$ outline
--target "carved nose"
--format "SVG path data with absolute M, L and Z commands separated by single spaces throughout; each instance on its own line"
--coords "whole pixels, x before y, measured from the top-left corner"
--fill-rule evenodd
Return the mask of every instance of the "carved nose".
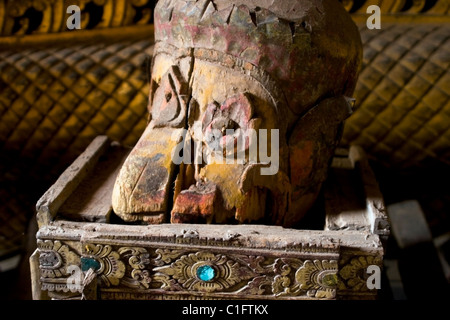
M 143 221 L 149 223 L 162 223 L 168 220 L 167 216 L 169 199 L 173 196 L 173 183 L 176 170 L 176 166 L 172 160 L 172 153 L 175 149 L 178 141 L 181 141 L 185 132 L 183 129 L 166 128 L 152 128 L 149 124 L 138 142 L 125 161 L 116 180 L 113 192 L 113 208 L 115 213 L 125 221 Z
M 174 192 L 173 185 L 178 165 L 173 161 L 173 153 L 180 141 L 184 141 L 185 130 L 184 130 L 189 89 L 180 72 L 176 66 L 172 66 L 163 76 L 159 85 L 154 90 L 151 112 L 152 120 L 125 161 L 115 182 L 112 205 L 116 214 L 126 221 L 143 221 L 149 223 L 160 223 L 168 221 L 169 204 L 171 203 Z

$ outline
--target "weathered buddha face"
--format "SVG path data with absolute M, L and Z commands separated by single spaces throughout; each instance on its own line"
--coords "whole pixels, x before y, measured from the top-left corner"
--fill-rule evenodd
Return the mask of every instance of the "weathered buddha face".
M 164 222 L 166 212 L 170 212 L 171 222 L 228 222 L 235 219 L 241 222 L 264 220 L 270 218 L 272 211 L 281 210 L 275 206 L 286 206 L 289 180 L 287 175 L 288 157 L 285 135 L 286 127 L 285 115 L 276 108 L 269 93 L 257 80 L 246 74 L 242 68 L 229 68 L 198 58 L 180 58 L 172 53 L 160 52 L 154 57 L 150 111 L 151 119 L 147 129 L 126 161 L 116 184 L 114 199 L 115 212 L 127 219 L 140 219 L 153 222 Z
M 226 1 L 160 1 L 155 11 L 156 44 L 153 65 L 149 108 L 150 123 L 125 162 L 117 179 L 113 194 L 113 207 L 115 212 L 126 221 L 143 221 L 148 223 L 179 222 L 235 223 L 258 222 L 288 226 L 297 222 L 313 204 L 325 179 L 329 161 L 338 142 L 340 127 L 350 111 L 346 96 L 353 91 L 357 66 L 326 66 L 336 57 L 324 58 L 319 49 L 323 44 L 323 38 L 314 39 L 306 29 L 294 31 L 307 21 L 315 28 L 314 19 L 290 22 L 279 19 L 267 9 L 231 5 L 224 13 L 216 5 L 223 6 Z M 323 72 L 335 73 L 339 83 L 322 83 Z M 303 18 L 317 1 L 311 1 L 310 5 L 303 8 Z M 242 32 L 247 38 L 236 44 L 236 34 Z M 294 5 L 290 7 L 291 13 L 302 8 Z M 337 53 L 343 59 L 346 52 Z M 312 44 L 318 40 L 318 49 Z M 360 62 L 353 54 L 351 59 Z M 256 24 L 248 24 L 247 18 Z

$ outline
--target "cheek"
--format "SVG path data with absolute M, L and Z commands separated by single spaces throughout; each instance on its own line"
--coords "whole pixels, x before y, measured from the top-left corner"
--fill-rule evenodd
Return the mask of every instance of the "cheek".
M 292 181 L 305 181 L 311 175 L 313 168 L 314 141 L 306 141 L 296 148 L 292 148 L 290 151 L 290 157 L 291 177 Z
M 250 99 L 249 94 L 243 93 L 230 97 L 220 104 L 214 102 L 208 104 L 205 111 L 202 116 L 202 125 L 205 130 L 208 128 L 220 130 L 225 134 L 225 130 L 232 130 L 241 129 L 246 130 L 250 121 L 254 115 L 254 107 Z
M 243 149 L 248 149 L 248 137 L 251 133 L 249 129 L 255 129 L 255 122 L 252 118 L 254 115 L 254 107 L 251 101 L 249 94 L 243 93 L 228 98 L 220 105 L 217 103 L 212 103 L 208 105 L 202 117 L 202 129 L 207 142 L 213 142 L 208 138 L 213 136 L 218 139 L 218 144 L 213 146 L 209 144 L 210 149 L 218 148 L 237 151 L 238 141 L 243 141 Z

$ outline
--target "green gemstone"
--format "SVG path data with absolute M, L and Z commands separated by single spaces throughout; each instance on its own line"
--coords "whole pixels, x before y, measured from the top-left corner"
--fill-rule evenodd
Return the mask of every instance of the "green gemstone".
M 200 266 L 197 270 L 197 276 L 200 280 L 204 281 L 208 281 L 212 280 L 215 276 L 215 272 L 214 268 L 208 265 L 202 265 L 204 266 Z
M 333 287 L 337 285 L 338 279 L 336 274 L 332 273 L 324 276 L 322 280 L 323 284 L 324 284 L 329 287 Z
M 100 264 L 96 259 L 84 257 L 81 257 L 81 270 L 84 272 L 89 271 L 87 270 L 92 269 L 95 271 L 99 269 L 100 268 Z

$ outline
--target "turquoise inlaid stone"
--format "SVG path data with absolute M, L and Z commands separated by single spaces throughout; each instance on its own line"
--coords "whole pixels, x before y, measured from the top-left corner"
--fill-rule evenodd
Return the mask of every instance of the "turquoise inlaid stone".
M 215 272 L 214 268 L 208 265 L 202 265 L 204 266 L 200 266 L 197 270 L 197 275 L 200 280 L 204 281 L 208 281 L 212 280 L 215 276 Z
M 329 287 L 333 287 L 337 285 L 338 284 L 338 280 L 337 275 L 333 273 L 334 274 L 328 274 L 324 276 L 322 280 L 325 285 Z
M 83 272 L 85 272 L 92 268 L 94 271 L 99 269 L 100 268 L 100 264 L 96 259 L 84 257 L 81 257 L 81 268 Z

